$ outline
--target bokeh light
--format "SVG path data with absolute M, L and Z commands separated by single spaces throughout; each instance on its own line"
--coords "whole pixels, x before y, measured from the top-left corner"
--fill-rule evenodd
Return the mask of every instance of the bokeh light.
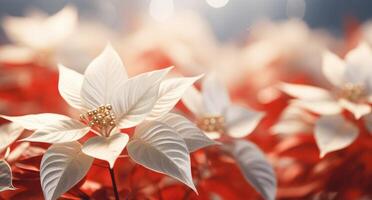
M 214 8 L 222 8 L 222 7 L 226 6 L 229 1 L 230 0 L 206 0 L 206 1 L 208 4 L 209 5 Z

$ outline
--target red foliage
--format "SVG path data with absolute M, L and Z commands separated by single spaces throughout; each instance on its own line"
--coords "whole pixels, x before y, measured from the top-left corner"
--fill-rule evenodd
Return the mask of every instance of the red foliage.
M 252 141 L 262 148 L 276 169 L 278 184 L 277 199 L 305 199 L 314 197 L 344 199 L 359 199 L 366 196 L 372 197 L 372 141 L 370 135 L 362 124 L 358 122 L 361 133 L 358 139 L 348 148 L 330 154 L 321 159 L 319 157 L 319 152 L 312 134 L 303 134 L 283 139 L 270 133 L 270 127 L 276 123 L 281 113 L 288 103 L 289 98 L 283 95 L 279 96 L 276 100 L 265 104 L 259 103 L 254 97 L 258 90 L 249 82 L 234 87 L 231 92 L 234 100 L 242 102 L 266 113 L 265 118 L 251 135 L 246 138 Z M 210 147 L 192 154 L 192 172 L 195 180 L 199 195 L 180 183 L 164 175 L 149 170 L 131 161 L 124 151 L 116 164 L 114 169 L 120 195 L 122 199 L 210 199 L 216 195 L 224 199 L 234 200 L 245 199 L 261 199 L 260 195 L 246 181 L 234 161 L 216 147 Z M 57 89 L 58 77 L 56 70 L 41 66 L 32 65 L 12 66 L 8 64 L 1 64 L 1 75 L 4 82 L 0 83 L 1 114 L 14 115 L 47 112 L 66 114 L 66 105 L 60 97 Z M 39 170 L 41 155 L 34 155 L 27 157 L 22 156 L 11 164 L 13 172 L 13 181 L 17 190 L 0 193 L 0 199 L 28 199 L 32 200 L 43 199 L 40 183 Z M 66 199 L 113 199 L 113 194 L 110 176 L 107 163 L 96 159 L 87 176 L 62 197 Z M 155 61 L 155 66 L 168 65 L 172 62 L 157 54 L 152 56 Z M 295 82 L 309 82 L 305 75 L 298 75 L 289 80 Z M 49 145 L 37 144 L 32 144 L 33 147 L 41 147 L 46 149 Z M 183 104 L 179 103 L 177 108 L 188 113 Z M 123 130 L 131 135 L 133 129 Z M 20 73 L 23 77 L 19 80 Z M 283 78 L 288 80 L 288 76 Z

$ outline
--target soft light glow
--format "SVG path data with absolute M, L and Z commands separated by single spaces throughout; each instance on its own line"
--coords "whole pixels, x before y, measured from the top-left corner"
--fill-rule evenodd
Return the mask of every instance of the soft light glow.
M 150 3 L 149 11 L 151 16 L 156 20 L 159 21 L 164 21 L 170 17 L 171 17 L 174 11 L 174 5 L 173 0 L 152 0 Z
M 216 8 L 220 8 L 226 6 L 226 4 L 230 1 L 228 0 L 206 0 L 206 1 L 208 4 L 209 5 L 212 7 Z

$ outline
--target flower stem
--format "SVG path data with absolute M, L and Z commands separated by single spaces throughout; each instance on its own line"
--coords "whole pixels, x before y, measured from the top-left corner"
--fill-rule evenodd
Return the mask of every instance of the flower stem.
M 116 200 L 120 200 L 117 188 L 115 177 L 114 173 L 114 169 L 109 167 L 110 175 L 111 175 L 112 185 L 114 190 L 115 198 Z

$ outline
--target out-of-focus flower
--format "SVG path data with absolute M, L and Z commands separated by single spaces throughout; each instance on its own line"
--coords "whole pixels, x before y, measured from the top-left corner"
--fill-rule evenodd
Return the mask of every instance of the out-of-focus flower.
M 185 90 L 201 77 L 183 78 L 178 78 L 162 81 L 171 68 L 141 74 L 129 79 L 124 67 L 117 53 L 109 45 L 97 58 L 93 60 L 86 70 L 84 76 L 61 65 L 60 72 L 59 88 L 61 96 L 73 107 L 81 111 L 80 121 L 62 115 L 49 113 L 11 117 L 3 116 L 4 118 L 20 124 L 24 128 L 35 131 L 32 135 L 23 140 L 36 142 L 55 143 L 46 152 L 41 162 L 41 182 L 45 198 L 54 200 L 67 191 L 84 177 L 88 171 L 93 161 L 93 157 L 107 161 L 112 169 L 116 160 L 128 143 L 128 155 L 138 163 L 156 171 L 167 174 L 181 181 L 196 191 L 191 175 L 189 152 L 214 143 L 202 135 L 198 136 L 198 132 L 191 133 L 183 130 L 190 127 L 192 123 L 183 118 L 173 118 L 173 123 L 163 122 L 161 117 L 165 116 L 182 96 Z M 118 130 L 138 126 L 133 137 L 129 142 L 129 136 L 122 133 Z M 85 136 L 90 130 L 98 135 L 87 140 L 82 146 L 76 141 Z M 60 173 L 59 177 L 51 177 L 50 173 Z M 66 170 L 73 178 L 64 176 Z M 154 160 L 154 156 L 162 159 Z
M 205 21 L 199 16 L 191 12 L 184 12 L 176 15 L 171 20 L 159 23 L 152 20 L 144 20 L 137 29 L 122 41 L 123 45 L 120 53 L 129 59 L 127 61 L 129 66 L 135 66 L 143 70 L 149 67 L 160 67 L 165 65 L 174 64 L 179 70 L 189 74 L 194 74 L 203 73 L 213 67 L 210 62 L 213 60 L 218 50 L 216 39 Z
M 372 75 L 372 68 L 368 67 L 372 64 L 372 52 L 370 48 L 367 44 L 363 43 L 347 54 L 345 61 L 341 60 L 337 56 L 330 52 L 325 52 L 323 57 L 323 74 L 334 87 L 331 91 L 316 87 L 296 84 L 283 84 L 280 86 L 282 90 L 288 94 L 297 98 L 293 103 L 298 105 L 318 114 L 326 115 L 333 114 L 337 114 L 341 112 L 343 108 L 351 112 L 358 119 L 372 111 L 369 103 L 372 103 L 372 83 L 371 79 Z
M 210 74 L 202 81 L 202 94 L 195 88 L 190 88 L 182 99 L 187 108 L 194 114 L 199 127 L 206 135 L 212 139 L 217 139 L 221 138 L 223 143 L 222 149 L 229 153 L 233 157 L 240 168 L 246 180 L 266 199 L 274 199 L 276 192 L 276 181 L 274 172 L 271 166 L 267 161 L 264 155 L 258 147 L 252 143 L 238 138 L 243 138 L 252 132 L 264 116 L 263 113 L 251 110 L 240 106 L 232 105 L 227 90 L 217 79 L 216 74 Z
M 283 63 L 281 71 L 286 71 L 285 67 L 294 70 L 315 70 L 316 73 L 321 60 L 320 50 L 328 43 L 328 37 L 322 33 L 310 30 L 304 21 L 293 19 L 280 23 L 274 23 L 266 21 L 257 23 L 253 26 L 249 28 L 250 33 L 247 45 L 242 50 L 243 62 L 247 69 L 253 70 L 268 67 L 279 62 Z M 313 73 L 315 71 L 307 71 Z M 271 34 L 274 32 L 278 34 Z
M 196 88 L 190 88 L 187 93 L 183 98 L 184 104 L 193 112 L 197 119 L 199 127 L 204 131 L 206 135 L 212 139 L 220 138 L 223 133 L 234 138 L 241 138 L 246 136 L 252 132 L 258 124 L 265 114 L 239 106 L 231 104 L 229 95 L 225 86 L 218 81 L 215 74 L 210 74 L 203 80 L 202 87 L 202 94 Z
M 237 59 L 236 65 L 237 67 L 235 75 L 229 78 L 236 80 L 244 80 L 254 95 L 253 98 L 257 98 L 258 102 L 266 104 L 280 97 L 280 91 L 273 86 L 279 82 L 284 80 L 288 81 L 292 81 L 294 77 L 293 74 L 300 75 L 306 73 L 306 77 L 318 80 L 319 76 L 315 76 L 320 72 L 321 56 L 321 50 L 325 48 L 331 41 L 327 35 L 318 31 L 310 30 L 308 26 L 301 20 L 294 19 L 278 23 L 267 21 L 258 22 L 249 28 L 249 33 L 246 44 L 236 52 L 238 56 L 234 59 Z
M 351 144 L 358 136 L 358 128 L 350 122 L 345 120 L 340 114 L 344 108 L 353 114 L 357 120 L 371 112 L 372 82 L 372 69 L 370 66 L 372 63 L 372 52 L 369 46 L 362 42 L 358 47 L 351 51 L 346 56 L 345 61 L 341 60 L 337 56 L 330 52 L 325 52 L 323 56 L 323 74 L 333 86 L 332 91 L 312 86 L 284 83 L 280 85 L 281 90 L 297 99 L 292 101 L 292 105 L 298 106 L 304 108 L 317 114 L 323 115 L 315 122 L 315 137 L 318 145 L 321 151 L 321 157 L 329 152 L 341 149 Z
M 53 15 L 48 17 L 43 13 L 34 14 L 33 16 L 21 17 L 6 17 L 3 22 L 3 27 L 10 40 L 21 47 L 3 47 L 2 50 L 7 53 L 7 57 L 2 56 L 2 61 L 17 63 L 24 62 L 26 58 L 32 57 L 33 60 L 37 60 L 43 63 L 54 63 L 54 56 L 56 50 L 63 42 L 70 33 L 71 35 L 77 21 L 77 12 L 72 6 L 66 6 L 65 8 Z M 19 51 L 23 53 L 21 55 L 17 55 Z

